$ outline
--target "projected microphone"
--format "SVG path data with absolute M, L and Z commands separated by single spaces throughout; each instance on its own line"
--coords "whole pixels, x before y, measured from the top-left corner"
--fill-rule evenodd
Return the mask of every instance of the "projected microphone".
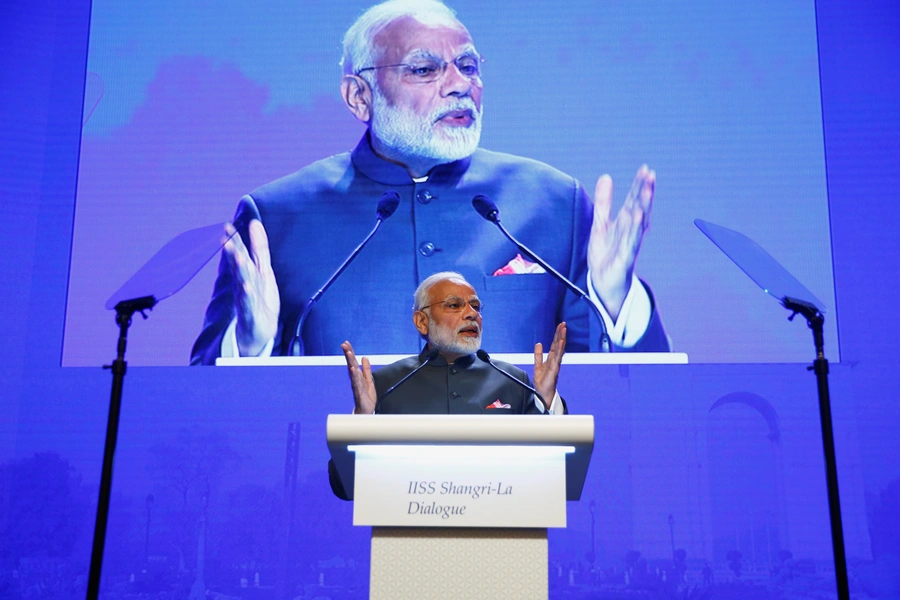
M 417 367 L 388 389 L 377 401 L 373 412 L 376 414 L 379 412 L 379 408 L 382 402 L 385 398 L 433 360 L 436 359 L 439 354 L 439 349 L 432 349 L 427 355 L 424 361 Z
M 599 322 L 601 330 L 601 352 L 613 352 L 613 347 L 607 331 L 605 322 L 599 309 L 586 293 L 514 237 L 500 222 L 499 211 L 495 203 L 483 195 L 477 195 L 472 199 L 472 204 L 475 209 L 484 219 L 495 224 L 502 233 L 524 254 L 533 260 L 574 293 L 585 300 L 594 312 Z
M 399 194 L 393 190 L 388 190 L 382 196 L 377 206 L 377 218 L 373 229 L 351 253 L 323 285 L 306 303 L 297 321 L 294 334 L 290 346 L 290 356 L 299 356 L 304 354 L 304 347 L 301 335 L 304 322 L 314 305 L 345 270 L 361 251 L 378 230 L 384 220 L 392 216 L 398 207 L 400 199 Z
M 479 349 L 476 353 L 476 355 L 479 359 L 488 364 L 497 371 L 509 379 L 534 393 L 541 401 L 545 408 L 545 413 L 547 404 L 542 396 L 536 389 L 500 368 L 492 362 L 488 353 L 484 349 Z

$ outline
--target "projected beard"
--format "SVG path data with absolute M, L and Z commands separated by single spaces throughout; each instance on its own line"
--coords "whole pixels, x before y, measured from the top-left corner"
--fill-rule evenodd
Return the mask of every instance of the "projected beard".
M 471 354 L 476 352 L 480 349 L 482 337 L 481 327 L 475 322 L 469 322 L 457 327 L 451 327 L 437 324 L 428 313 L 429 324 L 428 339 L 430 347 L 446 352 L 457 354 Z M 473 327 L 477 329 L 477 337 L 459 337 L 459 331 Z
M 421 115 L 404 108 L 389 105 L 386 99 L 377 86 L 373 84 L 373 114 L 369 125 L 372 133 L 382 143 L 404 157 L 428 158 L 442 161 L 451 162 L 470 156 L 477 149 L 480 139 L 483 109 L 479 110 L 474 101 L 468 97 L 458 98 L 426 115 Z M 445 126 L 438 128 L 437 123 L 442 117 L 453 111 L 466 110 L 471 112 L 474 121 L 468 126 Z

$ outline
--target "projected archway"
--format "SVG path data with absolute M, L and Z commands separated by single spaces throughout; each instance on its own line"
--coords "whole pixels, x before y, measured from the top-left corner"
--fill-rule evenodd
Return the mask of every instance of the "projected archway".
M 784 492 L 783 458 L 778 414 L 770 402 L 761 396 L 746 392 L 736 392 L 719 398 L 709 409 L 707 443 L 714 560 L 735 563 L 732 569 L 765 571 L 777 562 L 779 550 L 789 548 Z

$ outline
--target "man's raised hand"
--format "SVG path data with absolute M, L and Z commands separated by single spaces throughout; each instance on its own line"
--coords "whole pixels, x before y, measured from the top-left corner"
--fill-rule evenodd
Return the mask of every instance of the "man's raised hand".
M 545 400 L 546 408 L 549 409 L 556 394 L 556 389 L 559 371 L 566 344 L 566 323 L 562 322 L 558 325 L 546 359 L 544 361 L 542 343 L 535 344 L 534 355 L 534 387 Z
M 226 234 L 230 236 L 223 248 L 232 276 L 235 315 L 237 320 L 236 329 L 236 339 L 241 356 L 257 356 L 276 335 L 280 306 L 280 299 L 277 285 L 271 265 L 268 240 L 264 227 L 259 220 L 253 219 L 249 225 L 249 250 L 231 224 L 226 224 Z
M 361 366 L 357 361 L 352 346 L 348 340 L 340 344 L 345 356 L 354 397 L 356 414 L 373 414 L 378 396 L 375 387 L 370 364 L 367 358 L 363 357 Z
M 588 264 L 594 289 L 612 319 L 616 320 L 630 288 L 636 261 L 644 234 L 649 225 L 655 186 L 656 173 L 643 164 L 638 171 L 623 205 L 613 221 L 611 218 L 613 183 L 611 177 L 604 175 L 598 179 L 595 190 L 593 220 L 588 249 Z

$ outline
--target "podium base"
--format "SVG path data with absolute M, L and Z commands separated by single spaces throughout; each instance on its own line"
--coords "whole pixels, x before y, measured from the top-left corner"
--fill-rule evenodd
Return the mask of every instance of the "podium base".
M 547 529 L 372 527 L 370 600 L 388 599 L 443 600 L 447 598 L 544 599 L 548 598 L 548 547 Z

